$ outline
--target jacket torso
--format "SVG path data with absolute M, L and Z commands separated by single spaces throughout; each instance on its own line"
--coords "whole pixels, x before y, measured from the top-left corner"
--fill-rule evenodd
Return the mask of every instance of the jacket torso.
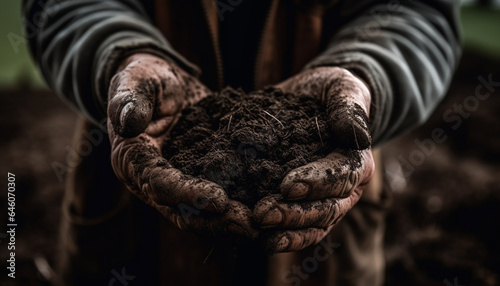
M 323 28 L 323 17 L 327 9 L 338 1 L 285 1 L 273 0 L 271 1 L 262 1 L 262 17 L 254 17 L 260 21 L 254 23 L 256 28 L 252 33 L 258 33 L 257 37 L 247 37 L 251 40 L 244 45 L 255 45 L 255 52 L 247 56 L 253 59 L 240 69 L 251 70 L 252 75 L 244 85 L 258 89 L 270 84 L 276 83 L 297 72 L 318 53 L 324 37 Z M 155 0 L 154 5 L 154 14 L 155 24 L 162 32 L 176 50 L 190 61 L 202 69 L 201 79 L 211 88 L 218 89 L 232 83 L 225 80 L 227 73 L 224 69 L 224 62 L 234 60 L 222 53 L 220 38 L 231 38 L 233 35 L 220 35 L 227 29 L 221 29 L 222 25 L 227 25 L 224 20 L 236 9 L 243 9 L 242 0 L 236 1 L 213 1 L 209 0 L 195 1 L 165 1 Z

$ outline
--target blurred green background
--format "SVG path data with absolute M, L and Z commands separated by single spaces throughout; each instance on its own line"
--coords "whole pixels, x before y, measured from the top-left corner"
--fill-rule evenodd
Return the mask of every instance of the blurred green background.
M 0 6 L 0 89 L 32 88 L 35 89 L 45 89 L 46 86 L 37 71 L 34 67 L 28 52 L 26 44 L 22 42 L 22 38 L 20 0 L 4 0 Z M 461 16 L 465 48 L 474 50 L 493 58 L 500 58 L 500 36 L 499 32 L 500 24 L 500 9 L 494 9 L 478 6 L 464 5 L 461 11 Z
M 29 54 L 26 39 L 22 38 L 23 34 L 21 26 L 22 21 L 21 16 L 20 0 L 4 0 L 0 5 L 0 89 L 32 88 L 37 89 L 47 88 L 38 72 L 35 68 Z M 23 44 L 22 39 L 25 40 Z

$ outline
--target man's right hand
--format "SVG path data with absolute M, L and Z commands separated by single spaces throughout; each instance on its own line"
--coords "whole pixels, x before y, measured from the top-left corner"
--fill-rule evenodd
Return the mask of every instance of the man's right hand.
M 209 89 L 196 79 L 185 72 L 175 65 L 151 54 L 136 54 L 126 58 L 111 81 L 108 97 L 108 130 L 112 149 L 111 160 L 114 171 L 120 180 L 136 195 L 148 204 L 154 207 L 167 218 L 182 229 L 202 233 L 232 233 L 252 238 L 256 236 L 256 231 L 251 228 L 251 212 L 249 208 L 238 202 L 230 200 L 224 190 L 216 183 L 187 175 L 175 168 L 162 156 L 161 151 L 166 138 L 185 107 L 194 104 L 209 94 Z

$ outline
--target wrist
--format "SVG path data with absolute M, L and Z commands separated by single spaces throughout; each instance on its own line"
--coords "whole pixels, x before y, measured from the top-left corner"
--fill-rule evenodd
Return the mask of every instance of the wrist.
M 169 65 L 174 65 L 169 61 L 168 61 L 163 58 L 162 58 L 150 53 L 135 53 L 133 54 L 128 56 L 123 60 L 121 62 L 117 67 L 114 73 L 115 74 L 120 72 L 125 69 L 128 65 L 134 62 L 138 62 L 142 61 L 149 62 L 153 62 L 160 63 L 159 61 L 166 63 Z
M 312 70 L 323 78 L 326 73 L 327 77 L 326 80 L 331 84 L 331 88 L 336 88 L 338 84 L 342 84 L 342 88 L 348 89 L 350 91 L 349 94 L 353 102 L 361 106 L 368 116 L 370 115 L 371 98 L 371 94 L 369 85 L 363 78 L 351 71 L 345 68 L 341 67 L 331 66 L 325 67 L 316 67 Z

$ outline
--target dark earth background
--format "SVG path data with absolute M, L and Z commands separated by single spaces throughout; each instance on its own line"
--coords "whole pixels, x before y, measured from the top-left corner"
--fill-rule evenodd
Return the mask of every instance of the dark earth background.
M 469 118 L 462 117 L 462 124 L 455 130 L 452 123 L 444 121 L 443 115 L 456 104 L 463 104 L 466 97 L 474 97 L 479 75 L 486 78 L 491 74 L 494 81 L 500 81 L 500 57 L 492 55 L 491 48 L 477 49 L 474 45 L 475 34 L 469 34 L 470 41 L 446 98 L 439 106 L 426 124 L 383 146 L 385 167 L 385 187 L 391 190 L 393 203 L 388 212 L 386 241 L 387 285 L 500 285 L 500 163 L 500 86 L 485 100 L 479 100 L 478 108 L 470 112 Z M 3 237 L 7 220 L 6 191 L 0 191 L 0 285 L 44 285 L 34 265 L 34 257 L 44 257 L 52 264 L 57 242 L 58 226 L 64 181 L 60 182 L 51 166 L 53 162 L 64 163 L 67 153 L 66 146 L 70 146 L 77 115 L 63 104 L 55 95 L 45 89 L 40 89 L 40 79 L 33 74 L 32 66 L 23 67 L 7 86 L 0 81 L 0 131 L 0 174 L 16 173 L 16 220 L 18 224 L 16 236 L 16 280 L 6 277 L 7 241 Z M 412 165 L 414 170 L 408 173 L 408 164 L 400 162 L 410 161 L 411 153 L 422 152 L 415 140 L 423 141 L 430 138 L 434 128 L 442 128 L 448 138 L 442 143 L 436 143 L 433 151 Z M 466 16 L 478 19 L 486 17 L 471 10 Z M 3 70 L 8 66 L 9 60 L 2 60 Z M 469 31 L 474 31 L 475 22 L 470 22 Z M 498 30 L 499 26 L 488 25 L 487 29 Z M 2 48 L 10 52 L 10 45 L 6 48 L 2 41 Z M 6 189 L 5 176 L 1 187 Z

